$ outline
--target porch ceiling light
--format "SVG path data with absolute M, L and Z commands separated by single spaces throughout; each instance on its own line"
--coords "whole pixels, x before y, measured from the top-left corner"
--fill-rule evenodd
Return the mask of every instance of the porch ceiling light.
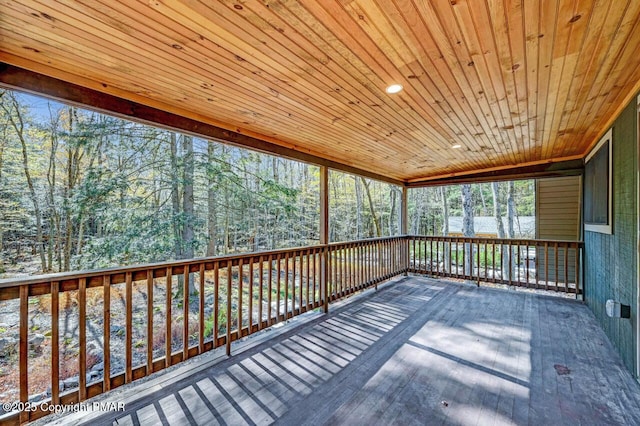
M 453 149 L 457 149 L 461 148 L 462 145 L 460 144 L 455 144 L 450 147 Z
M 385 89 L 388 94 L 394 94 L 398 93 L 403 90 L 403 86 L 400 84 L 391 84 Z

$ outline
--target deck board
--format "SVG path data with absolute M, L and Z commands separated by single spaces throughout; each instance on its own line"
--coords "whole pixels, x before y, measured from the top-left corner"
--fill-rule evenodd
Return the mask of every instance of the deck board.
M 320 316 L 191 375 L 179 375 L 174 382 L 161 373 L 162 386 L 154 385 L 154 378 L 141 385 L 133 384 L 121 395 L 129 398 L 124 412 L 96 413 L 89 417 L 66 416 L 55 420 L 61 423 L 128 424 L 340 424 L 640 424 L 640 386 L 623 365 L 586 305 L 582 302 L 521 291 L 505 291 L 410 276 L 331 310 L 330 314 Z M 136 386 L 155 386 L 155 391 L 136 397 Z

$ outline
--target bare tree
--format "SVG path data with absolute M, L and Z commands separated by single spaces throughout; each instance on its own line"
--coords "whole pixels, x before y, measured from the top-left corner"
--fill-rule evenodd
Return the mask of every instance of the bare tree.
M 442 236 L 449 236 L 449 218 L 448 195 L 448 191 L 446 186 L 439 186 L 439 192 L 443 216 L 442 231 Z M 444 260 L 443 258 L 444 268 L 445 272 L 449 272 L 450 263 L 450 251 L 445 249 L 443 252 Z M 439 262 L 439 259 L 436 260 Z
M 170 149 L 171 183 L 170 181 L 171 191 L 172 215 L 172 225 L 174 248 L 174 255 L 176 259 L 182 258 L 182 249 L 181 238 L 182 234 L 180 220 L 180 204 L 179 181 L 179 166 L 177 136 L 176 134 L 172 132 L 169 139 Z
M 215 256 L 217 252 L 216 248 L 217 230 L 217 216 L 216 212 L 217 208 L 216 203 L 216 178 L 215 174 L 211 169 L 212 165 L 216 163 L 216 146 L 213 142 L 209 141 L 207 145 L 207 167 L 207 205 L 208 215 L 207 219 L 208 223 L 208 242 L 206 256 Z
M 474 222 L 473 201 L 471 188 L 471 184 L 463 184 L 461 187 L 461 193 L 463 213 L 463 225 L 462 232 L 464 237 L 475 237 L 474 226 Z M 473 271 L 473 254 L 472 245 L 468 243 L 465 243 L 465 248 L 464 271 L 465 275 L 470 275 Z
M 0 103 L 21 145 L 23 169 L 29 190 L 30 198 L 34 208 L 34 212 L 36 223 L 36 243 L 41 262 L 41 268 L 43 272 L 48 272 L 43 241 L 42 216 L 39 202 L 29 167 L 25 125 L 20 106 L 14 94 L 10 92 L 5 92 L 2 100 L 7 99 L 7 102 L 0 102 Z
M 374 223 L 376 232 L 376 237 L 382 237 L 382 232 L 379 220 L 375 211 L 370 189 L 368 181 L 364 177 L 360 177 L 361 181 L 363 184 L 367 196 L 371 214 L 372 215 L 372 219 Z
M 183 159 L 182 177 L 183 183 L 182 202 L 183 200 L 183 219 L 182 238 L 183 248 L 182 252 L 183 258 L 188 259 L 194 258 L 194 224 L 195 220 L 194 209 L 194 155 L 193 151 L 194 147 L 193 141 L 193 137 L 184 135 L 182 137 Z M 191 296 L 196 292 L 193 274 L 189 274 L 188 292 Z
M 492 182 L 491 185 L 493 200 L 493 205 L 494 217 L 496 224 L 497 234 L 499 239 L 505 238 L 505 234 L 504 225 L 502 219 L 502 211 L 500 202 L 499 197 L 499 186 L 497 182 Z
M 360 180 L 357 176 L 353 176 L 355 184 L 356 206 L 356 239 L 362 239 L 362 206 L 363 202 L 362 197 L 362 188 Z

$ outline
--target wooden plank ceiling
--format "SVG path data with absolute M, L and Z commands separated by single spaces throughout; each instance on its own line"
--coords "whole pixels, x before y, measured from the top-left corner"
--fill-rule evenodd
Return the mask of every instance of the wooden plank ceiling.
M 640 0 L 297 0 L 230 1 L 190 0 L 0 0 L 0 61 L 255 137 L 304 152 L 408 182 L 472 172 L 582 158 L 640 86 Z M 388 95 L 384 88 L 393 83 L 404 85 L 400 94 Z

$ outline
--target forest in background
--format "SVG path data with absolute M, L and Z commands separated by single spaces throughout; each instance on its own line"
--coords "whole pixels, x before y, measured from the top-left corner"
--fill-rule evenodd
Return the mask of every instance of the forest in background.
M 0 90 L 0 278 L 64 271 L 89 269 L 317 244 L 319 240 L 319 171 L 318 167 L 128 121 L 27 95 Z M 409 190 L 409 233 L 439 236 L 448 232 L 446 216 L 465 216 L 465 235 L 473 235 L 473 216 L 509 217 L 508 225 L 521 216 L 534 216 L 535 197 L 533 180 L 415 189 Z M 330 241 L 342 241 L 400 234 L 401 187 L 331 170 L 329 177 L 330 219 Z M 505 237 L 520 237 L 510 225 L 498 231 Z

